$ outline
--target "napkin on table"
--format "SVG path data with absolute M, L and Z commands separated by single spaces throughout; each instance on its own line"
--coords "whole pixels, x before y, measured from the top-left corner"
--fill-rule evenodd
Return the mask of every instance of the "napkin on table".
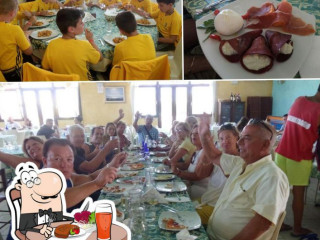
M 154 200 L 158 201 L 158 203 L 168 204 L 169 203 L 165 198 L 165 194 L 161 194 L 153 187 L 151 187 L 143 194 L 142 199 L 145 202 L 154 201 Z
M 193 240 L 197 239 L 197 236 L 191 235 L 190 234 L 188 230 L 186 229 L 184 229 L 182 230 L 176 234 L 176 236 L 177 240 Z

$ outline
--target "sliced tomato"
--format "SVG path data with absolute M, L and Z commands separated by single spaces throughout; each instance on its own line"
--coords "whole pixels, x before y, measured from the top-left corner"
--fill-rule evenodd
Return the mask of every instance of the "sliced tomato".
M 218 10 L 217 8 L 214 12 L 214 15 L 218 15 L 220 12 L 219 8 Z
M 221 37 L 218 35 L 214 34 L 210 34 L 210 36 L 209 36 L 211 39 L 221 41 Z

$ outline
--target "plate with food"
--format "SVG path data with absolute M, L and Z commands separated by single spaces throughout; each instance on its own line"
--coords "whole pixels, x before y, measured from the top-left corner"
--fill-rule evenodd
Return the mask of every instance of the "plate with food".
M 166 157 L 152 157 L 151 161 L 154 163 L 162 163 L 164 159 L 168 158 Z
M 143 176 L 131 176 L 133 177 L 120 178 L 116 180 L 116 182 L 124 184 L 144 184 L 145 182 L 145 177 Z
M 172 173 L 172 171 L 170 167 L 166 165 L 164 165 L 162 164 L 155 168 L 155 173 L 159 173 L 164 174 Z
M 109 184 L 104 187 L 103 187 L 102 191 L 108 194 L 119 195 L 121 195 L 125 192 L 136 186 L 134 185 L 128 185 L 112 183 L 113 184 Z
M 138 171 L 130 172 L 124 171 L 121 171 L 117 172 L 117 178 L 123 178 L 135 176 L 139 174 L 139 173 Z
M 56 16 L 58 11 L 56 10 L 48 10 L 46 15 L 42 15 L 45 17 L 49 17 Z
M 159 181 L 164 181 L 173 180 L 175 177 L 175 175 L 171 174 L 157 174 L 154 178 L 154 180 Z
M 36 28 L 40 28 L 48 26 L 50 23 L 48 21 L 44 20 L 38 20 L 34 23 L 32 23 L 34 24 L 30 26 L 30 29 Z
M 145 167 L 143 163 L 133 163 L 131 164 L 124 164 L 121 168 L 122 171 L 133 171 L 145 169 L 143 168 Z
M 156 26 L 156 21 L 154 19 L 150 19 L 142 18 L 140 19 L 139 19 L 136 21 L 138 25 L 145 26 Z
M 165 199 L 170 202 L 178 203 L 185 202 L 189 202 L 192 200 L 188 197 L 184 196 L 166 196 Z
M 103 39 L 109 44 L 113 46 L 115 46 L 121 42 L 125 40 L 126 40 L 126 36 L 121 36 L 113 34 L 108 34 L 104 36 L 103 35 Z
M 79 225 L 71 224 L 63 224 L 59 226 L 52 231 L 52 238 L 49 239 L 53 239 L 70 238 L 75 238 L 83 235 L 87 232 L 86 231 L 78 226 Z
M 108 21 L 110 21 L 114 20 L 118 13 L 124 12 L 125 10 L 126 9 L 112 8 L 108 8 L 104 13 L 105 16 Z
M 187 190 L 187 186 L 182 182 L 160 182 L 156 184 L 156 188 L 158 191 L 165 192 L 178 192 Z
M 47 29 L 37 30 L 32 32 L 30 36 L 35 39 L 39 40 L 43 40 L 53 38 L 59 35 L 59 32 L 55 30 L 49 28 L 45 28 Z
M 96 227 L 95 222 L 96 224 L 95 216 L 95 212 L 86 211 L 82 211 L 80 212 L 76 212 L 74 215 L 74 219 L 79 227 L 87 231 L 89 231 L 89 229 Z
M 201 47 L 206 57 L 211 65 L 220 77 L 226 79 L 261 79 L 292 78 L 296 75 L 311 49 L 314 40 L 315 22 L 315 17 L 297 8 L 292 6 L 287 2 L 260 0 L 251 1 L 249 0 L 237 0 L 219 9 L 219 13 L 215 15 L 211 13 L 196 21 L 197 33 Z M 277 21 L 283 17 L 278 9 L 286 8 L 288 20 Z M 261 13 L 263 12 L 271 15 L 262 17 L 255 15 L 256 12 Z M 301 29 L 295 25 L 296 23 L 304 25 Z M 215 33 L 208 38 L 209 34 L 206 30 Z M 263 20 L 269 18 L 267 22 Z M 271 22 L 270 18 L 274 18 Z
M 174 212 L 168 211 L 166 211 L 161 213 L 158 220 L 158 224 L 161 229 L 172 231 L 182 231 L 180 230 L 187 228 L 185 229 L 192 230 L 197 229 L 201 227 L 201 220 L 197 212 L 185 211 L 178 211 Z

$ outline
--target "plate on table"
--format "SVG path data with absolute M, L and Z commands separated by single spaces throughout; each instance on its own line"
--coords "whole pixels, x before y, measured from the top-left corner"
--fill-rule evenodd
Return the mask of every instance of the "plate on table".
M 197 29 L 198 38 L 202 49 L 208 61 L 221 78 L 226 79 L 263 79 L 286 78 L 293 78 L 299 70 L 309 53 L 313 44 L 314 38 L 314 34 L 303 36 L 292 34 L 292 39 L 294 48 L 292 56 L 286 62 L 278 62 L 274 60 L 272 68 L 267 72 L 260 74 L 256 74 L 248 72 L 241 66 L 240 62 L 232 63 L 226 60 L 221 54 L 219 50 L 219 46 L 220 42 L 212 39 L 203 40 L 208 36 L 203 29 Z M 218 10 L 227 9 L 231 9 L 237 12 L 241 15 L 245 14 L 250 7 L 260 7 L 265 3 L 269 1 L 265 0 L 257 0 L 253 1 L 247 0 L 238 0 L 223 7 Z M 307 24 L 311 24 L 315 29 L 315 17 L 295 7 L 292 7 L 292 14 L 304 20 Z M 195 22 L 197 27 L 204 24 L 202 23 L 207 20 L 213 19 L 213 13 L 208 14 Z M 243 29 L 232 36 L 222 36 L 222 39 L 230 39 L 243 34 L 244 33 L 255 29 Z M 271 1 L 276 7 L 279 2 Z M 274 28 L 273 30 L 280 32 L 280 28 Z M 268 29 L 264 29 L 263 34 Z
M 131 185 L 117 184 L 109 184 L 104 187 L 103 187 L 102 191 L 108 194 L 118 195 L 122 195 L 123 193 L 128 191 L 134 187 L 135 187 L 135 185 Z
M 79 234 L 72 235 L 68 234 L 70 235 L 66 238 L 76 238 L 81 236 L 85 234 L 86 232 L 86 230 L 82 229 L 84 228 L 79 227 L 80 231 Z M 51 235 L 50 239 L 62 239 L 57 237 L 55 235 L 55 228 L 52 232 L 52 237 Z
M 155 168 L 155 173 L 160 173 L 165 174 L 172 173 L 172 171 L 170 167 L 165 165 L 161 165 Z
M 145 159 L 138 157 L 140 156 L 128 156 L 126 162 L 127 163 L 136 163 L 143 160 Z
M 173 180 L 176 176 L 172 174 L 159 174 L 155 176 L 154 179 L 154 180 L 159 181 L 164 181 Z
M 189 202 L 192 200 L 188 197 L 184 196 L 166 196 L 165 199 L 170 202 L 178 203 L 183 202 Z
M 56 10 L 48 10 L 47 13 L 47 15 L 42 15 L 45 17 L 49 17 L 56 16 L 58 11 Z
M 126 40 L 126 36 L 121 36 L 118 34 L 107 34 L 103 36 L 103 40 L 109 44 L 113 46 L 115 46 L 122 41 Z
M 116 180 L 116 182 L 124 184 L 144 184 L 145 182 L 145 177 L 143 176 L 131 176 L 133 177 L 120 178 Z
M 156 22 L 155 20 L 151 18 L 152 19 L 139 18 L 141 19 L 137 19 L 137 24 L 143 26 L 156 26 Z
M 108 19 L 108 17 L 113 18 L 115 18 L 117 15 L 118 14 L 125 11 L 125 9 L 113 8 L 109 8 L 111 9 L 106 9 L 106 12 L 105 10 L 104 14 Z
M 30 25 L 30 29 L 39 28 L 45 27 L 49 25 L 50 23 L 48 21 L 44 20 L 37 20 L 31 27 Z
M 156 188 L 158 191 L 165 192 L 178 192 L 187 190 L 187 186 L 182 182 L 160 182 L 156 184 Z
M 43 40 L 53 38 L 59 35 L 59 32 L 55 30 L 48 28 L 44 29 L 38 30 L 32 32 L 30 36 L 35 39 L 39 40 Z
M 168 158 L 166 157 L 154 157 L 150 160 L 154 163 L 162 163 L 164 159 Z
M 197 212 L 187 211 L 179 211 L 175 212 L 165 211 L 160 214 L 158 221 L 159 228 L 166 230 L 173 231 L 179 231 L 182 229 L 187 228 L 188 230 L 192 230 L 197 229 L 201 227 L 201 220 Z
M 132 172 L 123 171 L 119 171 L 117 174 L 117 178 L 123 178 L 135 176 L 139 174 L 139 173 L 138 171 Z
M 133 171 L 145 169 L 143 168 L 145 167 L 144 164 L 140 163 L 134 163 L 132 164 L 126 164 L 121 167 L 121 170 L 124 171 Z

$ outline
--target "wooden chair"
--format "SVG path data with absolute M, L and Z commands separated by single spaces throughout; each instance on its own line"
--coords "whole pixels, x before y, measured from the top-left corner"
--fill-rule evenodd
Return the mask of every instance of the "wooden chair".
M 0 203 L 7 200 L 5 194 L 8 184 L 7 178 L 6 177 L 5 168 L 2 168 L 0 171 L 1 180 L 0 197 Z M 10 223 L 11 219 L 9 216 L 9 220 L 7 221 L 0 221 L 1 227 L 0 225 L 0 229 L 1 229 L 6 226 L 6 225 Z M 0 210 L 1 213 L 8 213 L 10 215 L 10 211 L 9 209 L 7 210 Z
M 285 217 L 286 215 L 286 211 L 284 211 L 284 212 L 280 214 L 278 221 L 273 234 L 271 240 L 277 240 L 278 238 L 279 233 Z

